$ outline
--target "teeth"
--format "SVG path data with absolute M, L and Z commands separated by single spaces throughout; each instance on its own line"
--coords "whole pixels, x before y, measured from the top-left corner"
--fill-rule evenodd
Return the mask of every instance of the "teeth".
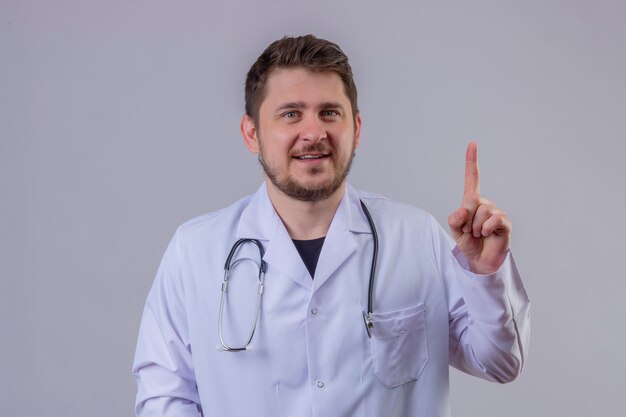
M 297 158 L 300 159 L 318 159 L 324 157 L 324 155 L 316 155 L 318 156 L 311 155 L 304 155 Z

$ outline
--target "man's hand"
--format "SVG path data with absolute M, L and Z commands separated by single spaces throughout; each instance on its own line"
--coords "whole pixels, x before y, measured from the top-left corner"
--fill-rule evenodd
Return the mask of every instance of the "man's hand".
M 472 272 L 480 274 L 489 274 L 498 270 L 506 257 L 509 246 L 512 224 L 506 213 L 496 207 L 494 203 L 480 196 L 479 181 L 479 171 L 477 157 L 477 143 L 471 142 L 467 146 L 465 176 L 465 188 L 461 208 L 452 213 L 447 220 L 453 237 L 456 241 L 457 245 L 468 261 Z

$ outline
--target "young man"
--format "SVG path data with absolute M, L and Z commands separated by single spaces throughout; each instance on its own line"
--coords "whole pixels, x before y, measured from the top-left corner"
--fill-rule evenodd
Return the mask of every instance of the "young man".
M 357 105 L 357 95 L 347 58 L 336 44 L 310 36 L 285 38 L 271 44 L 250 69 L 246 83 L 246 111 L 240 127 L 247 149 L 258 155 L 266 180 L 256 193 L 223 210 L 193 219 L 179 228 L 165 254 L 145 307 L 134 364 L 138 387 L 136 414 L 142 416 L 269 416 L 412 416 L 435 417 L 448 415 L 448 373 L 450 364 L 470 374 L 501 383 L 513 380 L 522 369 L 529 339 L 529 303 L 508 248 L 512 225 L 505 213 L 480 195 L 476 145 L 472 143 L 467 148 L 465 190 L 461 206 L 448 217 L 454 242 L 428 214 L 418 209 L 358 190 L 345 183 L 360 138 L 361 120 Z

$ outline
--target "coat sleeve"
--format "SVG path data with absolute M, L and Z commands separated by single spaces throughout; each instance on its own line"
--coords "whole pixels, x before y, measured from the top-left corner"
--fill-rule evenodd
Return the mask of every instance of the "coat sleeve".
M 180 261 L 181 257 L 177 234 L 170 243 L 163 257 L 154 282 L 147 299 L 142 317 L 133 366 L 133 370 L 138 386 L 135 408 L 136 415 L 141 417 L 190 416 L 200 416 L 199 398 L 193 366 L 184 305 L 184 291 Z
M 481 275 L 472 273 L 464 256 L 446 232 L 437 224 L 435 241 L 438 246 L 438 253 L 442 277 L 446 286 L 449 314 L 449 350 L 450 364 L 463 372 L 492 381 L 504 383 L 514 380 L 521 373 L 527 354 L 530 335 L 529 299 L 510 251 L 499 270 L 489 275 Z

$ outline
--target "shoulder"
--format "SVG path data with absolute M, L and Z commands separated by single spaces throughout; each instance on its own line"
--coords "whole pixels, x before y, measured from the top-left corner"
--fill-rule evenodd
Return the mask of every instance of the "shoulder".
M 444 253 L 448 253 L 452 246 L 450 239 L 445 230 L 429 212 L 413 205 L 407 203 L 395 201 L 381 195 L 365 191 L 357 190 L 358 196 L 369 210 L 381 240 L 387 248 L 395 248 L 396 253 L 401 253 L 405 250 L 413 251 L 416 246 L 424 250 L 417 253 L 430 254 L 434 264 L 440 264 L 444 258 Z
M 438 223 L 433 216 L 428 212 L 420 208 L 410 204 L 396 201 L 382 195 L 362 190 L 356 190 L 361 200 L 374 216 L 385 222 L 389 221 L 402 223 L 407 222 L 414 224 L 415 226 L 431 228 Z
M 241 198 L 241 199 L 229 206 L 218 210 L 206 213 L 190 219 L 183 223 L 178 227 L 175 235 L 178 239 L 187 240 L 205 236 L 208 234 L 218 234 L 226 230 L 231 231 L 237 224 L 243 212 L 253 198 L 253 194 Z

